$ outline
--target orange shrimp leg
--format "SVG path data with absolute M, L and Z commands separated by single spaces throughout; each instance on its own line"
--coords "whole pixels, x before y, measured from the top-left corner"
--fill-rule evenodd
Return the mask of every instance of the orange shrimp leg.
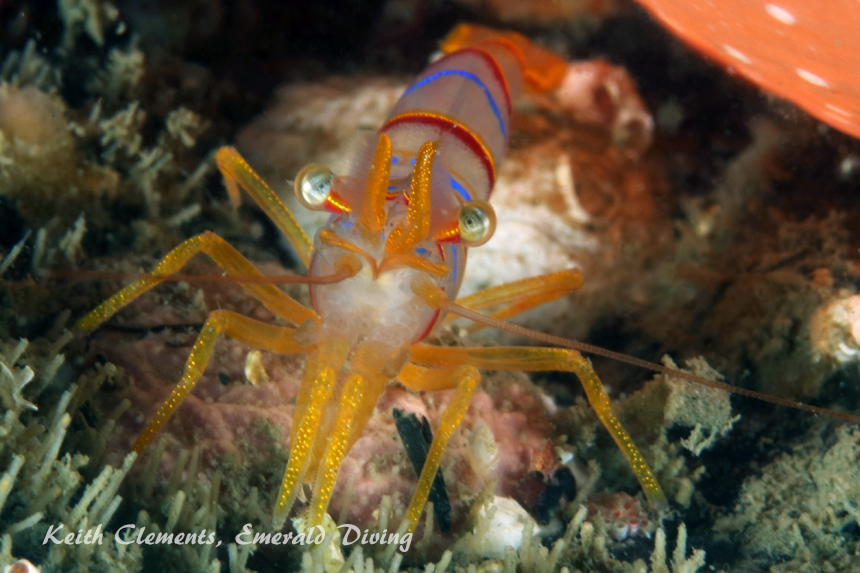
M 456 388 L 454 396 L 444 412 L 433 440 L 411 501 L 403 519 L 409 524 L 407 532 L 414 531 L 429 494 L 447 442 L 459 426 L 467 410 L 475 389 L 481 377 L 476 368 L 467 365 L 445 368 L 429 369 L 407 364 L 396 378 L 407 387 L 417 391 L 433 391 Z
M 154 269 L 153 274 L 129 285 L 108 299 L 76 323 L 79 330 L 86 333 L 93 331 L 117 312 L 136 298 L 161 282 L 157 275 L 170 275 L 180 270 L 191 257 L 200 252 L 206 253 L 226 273 L 236 276 L 263 277 L 262 273 L 258 270 L 233 247 L 216 234 L 208 231 L 187 240 L 170 252 Z M 248 284 L 240 284 L 246 292 L 263 303 L 265 307 L 275 314 L 297 325 L 301 325 L 308 320 L 318 321 L 316 313 L 300 304 L 271 284 Z
M 286 237 L 306 267 L 309 267 L 313 245 L 290 211 L 277 195 L 249 165 L 233 147 L 221 147 L 216 154 L 216 162 L 223 176 L 231 201 L 235 207 L 239 205 L 239 186 L 246 190 L 252 198 Z
M 224 334 L 251 347 L 283 354 L 305 352 L 310 349 L 301 347 L 294 341 L 294 329 L 270 325 L 230 311 L 220 310 L 210 313 L 195 343 L 189 356 L 183 377 L 146 426 L 131 449 L 140 455 L 192 389 L 204 371 L 217 338 L 220 334 Z
M 650 502 L 656 507 L 665 506 L 666 499 L 656 479 L 636 446 L 612 411 L 610 401 L 597 375 L 587 360 L 577 351 L 568 349 L 515 347 L 481 348 L 466 348 L 438 347 L 417 343 L 410 348 L 413 362 L 432 368 L 450 368 L 466 364 L 484 370 L 511 371 L 560 371 L 573 372 L 580 379 L 592 408 L 626 457 Z
M 570 349 L 536 348 L 519 347 L 478 349 L 462 348 L 443 348 L 420 344 L 410 347 L 412 362 L 431 367 L 452 367 L 462 365 L 469 365 L 488 370 L 544 371 L 549 370 L 574 372 L 580 380 L 592 407 L 627 459 L 649 500 L 656 508 L 666 505 L 665 496 L 643 457 L 611 409 L 611 404 L 603 386 L 590 364 L 578 351 Z M 412 283 L 412 290 L 432 307 L 457 312 L 463 315 L 470 313 L 476 314 L 473 310 L 452 303 L 444 292 L 427 280 L 419 280 Z
M 325 420 L 326 408 L 333 394 L 338 374 L 349 353 L 349 346 L 343 338 L 322 342 L 317 350 L 309 356 L 297 399 L 297 410 L 292 424 L 291 451 L 289 461 L 278 496 L 273 518 L 273 524 L 276 530 L 282 527 L 293 505 L 318 448 L 318 442 L 327 438 L 323 433 L 318 431 Z
M 376 404 L 388 380 L 380 373 L 378 365 L 385 360 L 375 343 L 365 343 L 353 354 L 351 371 L 341 394 L 339 408 L 332 433 L 326 437 L 328 441 L 318 469 L 309 515 L 309 526 L 321 525 L 333 491 L 342 462 L 351 445 L 350 437 L 356 430 L 360 432 L 366 419 L 360 415 L 361 405 L 369 402 Z
M 482 310 L 498 306 L 503 307 L 487 315 L 493 318 L 503 320 L 563 296 L 573 290 L 580 288 L 583 282 L 582 274 L 575 270 L 568 270 L 540 276 L 528 278 L 489 288 L 456 300 L 459 305 L 475 310 Z M 477 325 L 470 328 L 468 332 L 475 332 L 485 326 Z M 448 315 L 445 320 L 453 320 L 459 317 L 455 315 Z

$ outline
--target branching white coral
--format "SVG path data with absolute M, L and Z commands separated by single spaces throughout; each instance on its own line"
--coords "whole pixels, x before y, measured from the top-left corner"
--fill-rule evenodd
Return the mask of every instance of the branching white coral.
M 19 413 L 23 409 L 37 410 L 36 405 L 22 397 L 22 392 L 25 386 L 34 379 L 34 371 L 28 366 L 21 368 L 16 368 L 14 364 L 26 348 L 28 341 L 21 340 L 9 354 L 0 354 L 0 400 L 7 411 Z M 0 436 L 4 435 L 0 428 Z
M 170 112 L 167 117 L 166 121 L 167 133 L 172 137 L 179 140 L 184 146 L 189 148 L 195 146 L 197 137 L 207 129 L 208 123 L 197 114 L 184 107 L 181 107 Z
M 74 399 L 78 392 L 87 391 L 86 385 L 73 384 L 52 403 L 39 402 L 44 407 L 36 413 L 22 415 L 24 410 L 33 410 L 42 388 L 30 383 L 34 380 L 50 382 L 63 358 L 59 352 L 69 340 L 68 332 L 54 340 L 0 342 L 0 395 L 4 412 L 0 421 L 0 460 L 6 461 L 6 467 L 0 468 L 0 510 L 7 521 L 3 527 L 4 535 L 0 544 L 0 567 L 11 567 L 21 556 L 36 561 L 45 573 L 68 570 L 73 563 L 84 570 L 101 571 L 138 571 L 140 566 L 140 549 L 133 547 L 124 550 L 111 543 L 100 547 L 97 554 L 93 546 L 84 544 L 71 546 L 51 544 L 46 548 L 38 544 L 50 524 L 62 524 L 69 529 L 108 524 L 122 499 L 117 493 L 120 484 L 134 460 L 135 454 L 128 455 L 121 469 L 104 468 L 98 478 L 86 488 L 81 498 L 70 504 L 84 480 L 80 471 L 90 460 L 79 453 L 59 455 L 73 414 L 82 403 Z M 28 398 L 22 397 L 22 392 L 30 392 Z
M 76 221 L 74 228 L 69 230 L 66 234 L 60 241 L 59 248 L 70 262 L 75 262 L 77 259 L 77 255 L 81 249 L 81 242 L 86 231 L 86 221 L 84 216 L 80 215 Z
M 686 527 L 683 523 L 679 526 L 676 545 L 673 555 L 671 571 L 666 564 L 665 533 L 663 529 L 658 529 L 655 540 L 655 548 L 651 558 L 651 573 L 694 573 L 705 564 L 705 551 L 696 548 L 688 559 L 686 556 L 686 544 L 687 534 Z
M 125 50 L 114 48 L 109 53 L 106 66 L 87 87 L 92 93 L 101 95 L 111 102 L 118 102 L 132 95 L 143 77 L 144 73 L 144 54 L 136 46 L 137 42 L 133 40 Z
M 132 176 L 138 183 L 143 194 L 149 216 L 152 220 L 159 216 L 161 195 L 156 188 L 155 183 L 159 173 L 167 167 L 173 158 L 171 153 L 159 146 L 139 153 L 139 160 L 132 170 Z
M 103 132 L 100 142 L 105 149 L 103 153 L 106 160 L 111 161 L 115 158 L 117 152 L 122 151 L 128 156 L 135 156 L 140 151 L 142 143 L 142 137 L 140 133 L 140 129 L 147 115 L 139 107 L 139 102 L 133 102 L 124 109 L 108 119 L 101 120 L 98 124 Z
M 8 269 L 15 261 L 22 250 L 26 242 L 30 235 L 30 231 L 28 230 L 20 241 L 16 243 L 6 256 L 0 263 L 0 277 L 2 277 Z
M 84 32 L 95 42 L 99 45 L 104 45 L 104 28 L 106 24 L 116 21 L 120 13 L 112 4 L 99 0 L 58 0 L 58 6 L 60 15 L 65 24 L 65 33 L 63 41 L 64 48 L 68 50 L 74 47 L 76 37 Z
M 40 89 L 48 91 L 59 86 L 61 81 L 60 72 L 51 66 L 46 59 L 38 53 L 35 40 L 28 40 L 23 52 L 11 51 L 0 65 L 0 82 L 8 82 L 15 86 L 34 85 Z

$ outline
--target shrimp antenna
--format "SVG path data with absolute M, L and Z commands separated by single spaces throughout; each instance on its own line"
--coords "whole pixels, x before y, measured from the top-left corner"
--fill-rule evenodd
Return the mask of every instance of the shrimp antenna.
M 439 301 L 439 307 L 447 313 L 454 314 L 485 326 L 553 345 L 601 356 L 673 377 L 679 378 L 711 388 L 757 399 L 779 405 L 855 423 L 860 423 L 860 417 L 845 413 L 809 405 L 734 386 L 681 370 L 671 368 L 608 350 L 592 345 L 544 333 L 487 316 L 451 301 Z
M 251 276 L 196 274 L 177 274 L 167 275 L 145 274 L 133 275 L 122 273 L 87 271 L 51 271 L 47 274 L 49 279 L 76 281 L 111 281 L 156 279 L 160 282 L 197 282 L 220 283 L 251 284 L 312 284 L 321 285 L 338 283 L 353 276 L 357 273 L 356 269 L 350 266 L 344 266 L 330 275 L 318 276 L 295 276 L 291 275 L 273 276 Z

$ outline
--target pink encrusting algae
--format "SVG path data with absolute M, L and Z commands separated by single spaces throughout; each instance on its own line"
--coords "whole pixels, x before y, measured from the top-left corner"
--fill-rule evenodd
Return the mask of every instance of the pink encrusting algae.
M 688 44 L 762 88 L 791 101 L 815 117 L 837 129 L 855 137 L 860 137 L 860 39 L 860 4 L 855 0 L 828 0 L 822 3 L 803 0 L 692 0 L 636 0 L 655 17 Z

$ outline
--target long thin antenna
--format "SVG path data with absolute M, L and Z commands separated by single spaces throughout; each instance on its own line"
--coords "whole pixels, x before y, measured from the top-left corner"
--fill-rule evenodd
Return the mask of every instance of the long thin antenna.
M 544 333 L 489 317 L 471 309 L 459 305 L 452 301 L 442 304 L 442 310 L 493 328 L 553 345 L 601 356 L 650 370 L 669 376 L 682 379 L 708 387 L 729 392 L 735 394 L 754 398 L 779 405 L 860 424 L 860 416 L 853 415 L 813 406 L 730 385 L 687 372 L 671 368 L 611 351 L 592 345 Z
M 157 278 L 161 282 L 201 282 L 247 284 L 333 284 L 354 276 L 355 272 L 350 267 L 345 267 L 331 275 L 319 276 L 296 276 L 292 275 L 272 276 L 245 276 L 198 274 L 173 274 L 164 276 L 160 275 L 146 274 L 131 275 L 126 273 L 114 272 L 82 271 L 51 271 L 47 274 L 49 279 L 76 281 L 118 281 L 131 280 L 135 281 L 150 278 Z

